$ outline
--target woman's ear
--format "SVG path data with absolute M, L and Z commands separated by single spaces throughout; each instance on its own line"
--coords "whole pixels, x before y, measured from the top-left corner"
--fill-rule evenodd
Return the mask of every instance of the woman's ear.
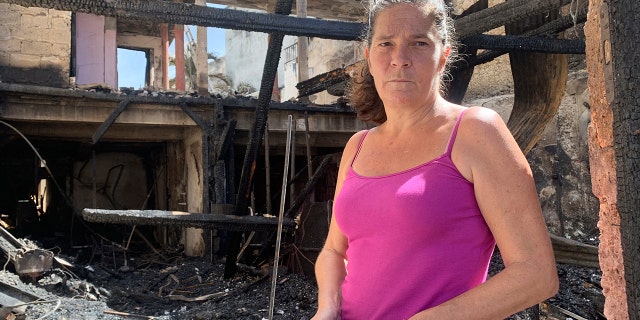
M 448 58 L 451 53 L 451 48 L 450 46 L 446 46 L 441 57 L 440 62 L 440 68 L 441 72 L 443 71 L 446 65 L 446 62 Z
M 368 46 L 365 49 L 365 58 L 367 65 L 369 74 L 373 77 L 370 60 L 370 50 Z

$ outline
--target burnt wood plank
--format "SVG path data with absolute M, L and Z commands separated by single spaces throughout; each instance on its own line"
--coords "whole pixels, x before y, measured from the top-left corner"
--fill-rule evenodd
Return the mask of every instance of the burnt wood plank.
M 112 210 L 85 208 L 82 213 L 82 217 L 88 222 L 133 225 L 151 225 L 168 226 L 195 227 L 199 228 L 208 227 L 227 230 L 238 231 L 260 231 L 275 230 L 278 222 L 276 218 L 269 218 L 262 216 L 238 216 L 227 214 L 207 214 L 176 211 L 150 210 Z M 214 205 L 211 211 L 229 213 L 233 212 L 233 205 Z M 283 226 L 286 228 L 294 228 L 295 224 L 291 219 L 285 219 Z

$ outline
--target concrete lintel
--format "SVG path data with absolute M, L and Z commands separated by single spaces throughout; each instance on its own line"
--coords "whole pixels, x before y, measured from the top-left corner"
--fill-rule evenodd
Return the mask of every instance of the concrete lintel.
M 366 123 L 357 119 L 354 113 L 311 113 L 308 115 L 309 121 L 309 131 L 313 133 L 354 133 L 369 127 Z M 270 132 L 286 132 L 288 125 L 288 115 L 291 114 L 295 122 L 295 130 L 298 132 L 305 132 L 305 127 L 304 112 L 288 110 L 270 109 L 269 113 L 268 124 Z M 236 130 L 250 130 L 251 126 L 253 122 L 254 114 L 253 110 L 242 110 L 237 109 L 233 110 L 225 110 L 229 118 L 235 118 L 238 122 Z
M 185 127 L 177 126 L 140 126 L 122 125 L 115 122 L 105 133 L 99 141 L 106 142 L 110 141 L 131 142 L 147 142 L 176 141 L 183 140 L 185 135 Z M 13 122 L 12 124 L 21 132 L 30 137 L 37 137 L 47 139 L 55 139 L 74 140 L 91 142 L 92 136 L 98 127 L 96 124 L 60 122 Z
M 44 105 L 27 101 L 17 102 L 6 103 L 0 112 L 0 117 L 6 120 L 36 122 L 103 124 L 117 107 L 116 103 L 77 102 L 60 106 Z M 153 126 L 198 126 L 179 106 L 137 104 L 131 103 L 118 117 L 114 123 L 123 124 Z M 309 113 L 309 132 L 354 132 L 367 128 L 366 123 L 356 119 L 355 114 L 331 113 Z M 292 114 L 296 122 L 296 131 L 305 131 L 304 113 L 296 110 L 285 110 L 271 109 L 269 115 L 269 127 L 271 131 L 286 131 L 287 122 L 287 115 Z M 254 110 L 234 108 L 225 111 L 227 118 L 232 118 L 238 121 L 236 130 L 249 130 L 254 120 Z M 207 110 L 200 108 L 192 108 L 193 112 L 203 119 L 211 119 L 213 110 Z
M 62 101 L 57 105 L 51 105 L 47 102 L 25 99 L 14 101 L 8 99 L 0 112 L 0 117 L 9 120 L 22 121 L 55 122 L 96 123 L 103 123 L 117 107 L 118 103 L 84 100 L 70 100 Z M 144 125 L 195 126 L 195 122 L 177 106 L 167 105 L 155 105 L 131 103 L 124 112 L 118 116 L 116 123 Z M 205 110 L 192 110 L 203 118 L 207 118 Z

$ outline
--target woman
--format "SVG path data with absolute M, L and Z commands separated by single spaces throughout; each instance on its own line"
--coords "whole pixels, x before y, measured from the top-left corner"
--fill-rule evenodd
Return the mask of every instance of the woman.
M 450 22 L 442 0 L 375 0 L 370 8 L 367 38 L 365 79 L 353 88 L 351 101 L 360 118 L 377 123 L 374 129 L 356 133 L 345 146 L 339 170 L 333 215 L 325 245 L 316 262 L 316 273 L 319 289 L 318 310 L 313 319 L 502 319 L 556 294 L 558 282 L 554 258 L 528 163 L 501 118 L 491 110 L 477 107 L 467 108 L 444 101 L 440 93 L 440 83 L 452 51 L 449 28 Z M 486 281 L 489 260 L 497 243 L 506 269 Z

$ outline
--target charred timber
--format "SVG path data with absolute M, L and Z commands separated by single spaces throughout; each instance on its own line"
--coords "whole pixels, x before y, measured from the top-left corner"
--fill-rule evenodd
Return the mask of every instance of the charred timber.
M 280 33 L 288 35 L 314 37 L 339 40 L 357 40 L 362 32 L 364 25 L 360 23 L 331 20 L 324 20 L 309 18 L 300 18 L 293 16 L 251 12 L 237 10 L 198 6 L 190 4 L 166 1 L 118 0 L 112 1 L 74 0 L 0 0 L 0 3 L 6 3 L 15 4 L 27 7 L 37 7 L 85 13 L 127 19 L 143 20 L 184 25 L 191 25 L 268 33 Z
M 562 32 L 585 22 L 587 14 L 587 8 L 583 8 L 585 9 L 579 10 L 575 16 L 569 15 L 561 17 L 542 26 L 523 34 L 523 36 L 550 35 Z M 489 62 L 502 55 L 508 53 L 505 51 L 492 51 L 486 51 L 480 54 L 475 58 L 468 61 L 470 67 Z
M 472 48 L 506 51 L 509 52 L 514 51 L 565 54 L 585 54 L 585 42 L 582 40 L 577 40 L 555 39 L 543 37 L 535 37 L 508 35 L 499 36 L 495 35 L 490 35 L 481 34 L 474 35 L 464 38 L 461 42 L 465 45 Z
M 451 102 L 460 104 L 463 99 L 473 75 L 474 70 L 473 66 L 468 67 L 468 61 L 476 57 L 477 55 L 478 49 L 464 46 L 459 46 L 458 51 L 460 59 L 455 59 L 450 69 L 451 81 L 445 82 L 445 99 Z M 479 0 L 461 13 L 462 14 L 457 18 L 462 18 L 471 14 L 479 12 L 488 8 L 488 0 Z
M 344 70 L 345 69 L 339 68 L 319 75 L 304 81 L 298 83 L 296 87 L 298 90 L 298 98 L 306 97 L 316 93 L 321 92 L 330 88 L 338 84 L 342 83 L 350 78 Z
M 304 188 L 300 193 L 296 199 L 292 202 L 291 206 L 285 214 L 285 217 L 292 219 L 294 219 L 302 205 L 306 199 L 318 182 L 320 177 L 323 176 L 326 170 L 329 166 L 329 164 L 333 164 L 337 163 L 340 155 L 329 154 L 325 156 L 313 175 L 306 184 Z
M 258 154 L 264 134 L 269 112 L 270 105 L 279 62 L 282 49 L 282 44 L 285 34 L 279 31 L 269 33 L 269 40 L 258 98 L 258 105 L 255 111 L 255 119 L 251 129 L 250 138 L 244 158 L 234 210 L 234 214 L 238 216 L 248 215 L 248 208 L 257 159 Z M 242 238 L 241 232 L 231 232 L 229 240 L 228 249 L 225 265 L 224 278 L 229 279 L 235 275 L 237 267 L 236 264 Z M 293 0 L 277 0 L 275 8 L 275 15 L 283 18 L 290 14 L 293 4 Z
M 136 225 L 173 226 L 204 228 L 208 227 L 225 230 L 244 231 L 266 231 L 275 230 L 278 220 L 261 216 L 245 216 L 241 217 L 223 213 L 230 213 L 232 205 L 217 205 L 212 208 L 217 214 L 210 214 L 194 213 L 174 211 L 150 210 L 112 210 L 85 208 L 82 213 L 83 219 L 89 222 L 113 224 Z M 284 223 L 284 227 L 288 229 L 295 227 L 295 222 L 288 219 Z
M 92 142 L 95 146 L 108 129 L 115 121 L 120 114 L 124 111 L 129 104 L 129 100 L 124 100 L 119 103 L 119 105 L 100 126 L 97 130 L 92 137 Z
M 299 83 L 296 86 L 299 92 L 299 98 L 309 96 L 315 93 L 321 92 L 330 88 L 351 78 L 355 74 L 361 70 L 363 66 L 364 60 L 360 61 L 345 67 L 337 69 L 321 74 Z
M 511 0 L 496 5 L 483 10 L 455 20 L 455 27 L 456 33 L 459 38 L 464 38 L 473 34 L 479 34 L 502 26 L 506 24 L 515 23 L 524 18 L 541 14 L 558 9 L 562 6 L 571 3 L 572 0 L 539 0 L 535 1 L 529 0 Z
M 222 98 L 198 96 L 197 97 L 187 96 L 177 96 L 170 94 L 160 94 L 156 96 L 151 95 L 143 96 L 96 92 L 80 90 L 73 90 L 32 85 L 11 83 L 0 83 L 0 91 L 4 97 L 10 94 L 20 94 L 38 96 L 43 96 L 61 98 L 116 102 L 119 103 L 123 101 L 128 100 L 130 104 L 153 104 L 179 106 L 182 104 L 189 106 L 211 106 L 212 109 L 218 106 L 225 108 L 255 109 L 258 103 L 256 99 L 241 96 Z M 336 113 L 352 113 L 352 111 L 336 106 L 323 106 L 317 105 L 310 107 L 303 104 L 288 101 L 284 102 L 275 102 L 271 101 L 270 108 L 277 110 L 289 110 L 293 112 L 302 112 L 306 111 Z M 0 116 L 2 115 L 1 108 L 0 109 Z
M 363 23 L 307 18 L 299 18 L 294 16 L 249 12 L 237 10 L 198 6 L 190 4 L 165 1 L 120 0 L 107 1 L 79 0 L 0 0 L 0 3 L 7 3 L 30 7 L 38 7 L 77 12 L 128 19 L 133 19 L 178 24 L 270 33 L 280 33 L 296 36 L 305 36 L 339 40 L 359 40 L 364 27 Z M 461 18 L 455 21 L 456 33 L 460 39 L 473 34 L 478 34 L 524 18 L 559 8 L 572 0 L 512 0 L 488 8 Z

